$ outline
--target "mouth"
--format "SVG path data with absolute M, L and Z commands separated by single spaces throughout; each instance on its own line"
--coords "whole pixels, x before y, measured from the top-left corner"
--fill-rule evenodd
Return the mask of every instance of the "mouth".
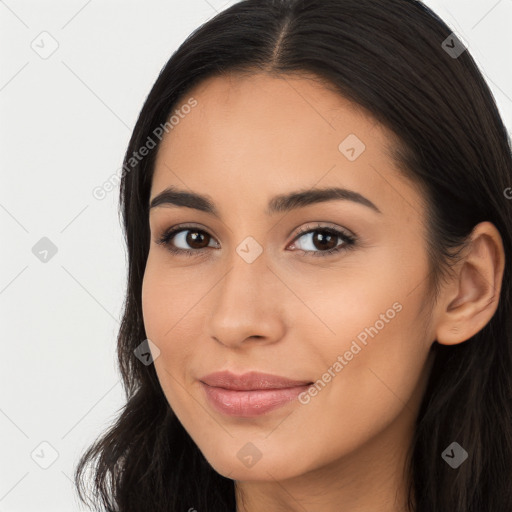
M 251 372 L 238 376 L 230 372 L 218 372 L 199 379 L 208 402 L 213 409 L 225 415 L 240 417 L 255 417 L 269 412 L 295 401 L 300 393 L 306 391 L 313 382 L 303 380 L 301 381 L 259 372 Z

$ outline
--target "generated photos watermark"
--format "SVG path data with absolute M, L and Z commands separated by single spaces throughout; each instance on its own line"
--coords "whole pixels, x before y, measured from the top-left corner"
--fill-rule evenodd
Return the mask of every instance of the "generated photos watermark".
M 92 191 L 93 197 L 98 200 L 103 200 L 109 192 L 113 191 L 119 184 L 122 178 L 136 166 L 146 156 L 157 146 L 157 143 L 150 134 L 144 143 L 138 150 L 133 152 L 131 157 L 127 159 L 123 166 L 107 179 L 102 185 L 94 187 Z M 173 128 L 179 124 L 180 120 L 184 118 L 198 103 L 196 99 L 192 97 L 188 99 L 189 100 L 173 113 L 165 123 L 161 124 L 153 130 L 152 134 L 157 140 L 161 141 L 165 133 L 169 133 Z
M 299 394 L 298 399 L 301 404 L 306 405 L 311 402 L 311 398 L 317 396 L 320 391 L 325 388 L 328 383 L 360 352 L 368 343 L 368 335 L 373 339 L 390 321 L 394 319 L 403 308 L 401 302 L 395 302 L 392 307 L 387 309 L 385 313 L 381 313 L 373 325 L 362 330 L 352 342 L 349 350 L 345 351 L 343 355 L 338 355 L 336 360 L 318 380 L 305 391 Z M 358 340 L 364 346 L 362 347 L 358 344 Z

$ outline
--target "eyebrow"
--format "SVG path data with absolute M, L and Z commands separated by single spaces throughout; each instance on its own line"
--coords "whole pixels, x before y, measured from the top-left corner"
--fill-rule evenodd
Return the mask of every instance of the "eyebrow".
M 368 199 L 357 192 L 348 189 L 336 187 L 329 187 L 329 188 L 301 190 L 275 196 L 268 203 L 266 214 L 269 215 L 282 212 L 286 212 L 318 203 L 335 200 L 348 200 L 365 206 L 380 214 L 382 213 L 378 207 Z M 219 213 L 213 201 L 208 197 L 192 192 L 178 189 L 172 186 L 165 189 L 151 200 L 149 206 L 150 209 L 163 206 L 174 206 L 191 208 L 211 214 L 220 219 Z

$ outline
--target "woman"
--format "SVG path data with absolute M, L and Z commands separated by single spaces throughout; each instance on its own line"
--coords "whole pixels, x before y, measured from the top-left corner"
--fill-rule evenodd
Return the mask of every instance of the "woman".
M 512 347 L 510 258 L 512 247 L 511 187 L 512 161 L 507 133 L 487 85 L 466 48 L 434 13 L 420 2 L 405 0 L 247 0 L 230 7 L 196 30 L 170 58 L 145 101 L 126 153 L 120 195 L 129 256 L 129 275 L 124 316 L 118 339 L 119 361 L 128 401 L 116 423 L 83 456 L 74 474 L 81 500 L 87 499 L 81 478 L 86 465 L 94 462 L 93 506 L 110 511 L 205 511 L 318 510 L 452 512 L 512 510 Z

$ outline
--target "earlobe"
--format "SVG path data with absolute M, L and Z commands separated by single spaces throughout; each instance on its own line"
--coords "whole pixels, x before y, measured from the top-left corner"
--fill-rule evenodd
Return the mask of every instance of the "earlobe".
M 499 300 L 505 263 L 505 257 L 502 239 L 494 224 L 486 221 L 479 224 L 473 229 L 463 257 L 456 267 L 456 273 L 451 283 L 444 291 L 445 300 L 441 302 L 443 309 L 438 316 L 438 323 L 436 329 L 436 339 L 440 344 L 451 345 L 463 342 L 469 339 L 485 327 L 496 312 Z

